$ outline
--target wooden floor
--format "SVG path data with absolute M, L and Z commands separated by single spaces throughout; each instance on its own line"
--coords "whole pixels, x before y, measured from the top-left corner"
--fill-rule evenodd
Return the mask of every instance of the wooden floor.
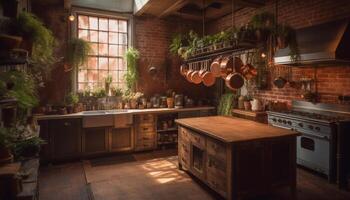
M 179 199 L 183 200 L 188 199 L 196 199 L 200 200 L 211 199 L 218 199 L 219 197 L 205 186 L 195 181 L 186 174 L 176 169 L 176 158 L 168 156 L 176 153 L 171 151 L 159 152 L 155 151 L 146 153 L 132 155 L 135 160 L 131 161 L 126 160 L 124 163 L 107 163 L 111 161 L 109 159 L 105 166 L 103 162 L 86 161 L 55 165 L 42 167 L 40 173 L 40 200 L 85 200 L 92 199 L 96 200 L 133 199 Z M 350 192 L 338 190 L 336 186 L 328 183 L 326 179 L 303 169 L 298 169 L 297 200 L 350 200 Z M 254 197 L 253 200 L 271 200 L 290 199 L 289 190 L 282 189 L 267 196 Z M 166 174 L 166 177 L 157 174 Z M 158 175 L 156 179 L 151 176 Z M 95 167 L 92 163 L 98 163 Z

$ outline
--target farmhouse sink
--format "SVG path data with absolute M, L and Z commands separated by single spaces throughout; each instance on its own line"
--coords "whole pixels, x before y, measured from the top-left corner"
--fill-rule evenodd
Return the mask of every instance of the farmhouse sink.
M 128 112 L 128 110 L 120 109 L 118 110 L 103 110 L 87 111 L 83 111 L 82 114 L 85 115 L 97 115 L 112 114 L 123 113 Z

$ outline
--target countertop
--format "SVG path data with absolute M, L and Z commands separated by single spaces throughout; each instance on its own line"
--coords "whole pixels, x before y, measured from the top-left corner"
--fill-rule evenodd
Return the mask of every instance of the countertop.
M 143 114 L 160 113 L 158 114 L 165 113 L 174 113 L 190 111 L 212 110 L 216 109 L 215 108 L 215 107 L 206 106 L 208 107 L 201 107 L 181 108 L 163 108 L 143 109 L 134 109 L 120 110 L 120 112 L 117 111 L 119 110 L 107 110 L 106 109 L 107 113 L 84 114 L 84 112 L 80 112 L 71 114 L 62 115 L 56 114 L 58 115 L 34 115 L 37 120 L 61 119 L 70 118 L 81 118 L 87 116 L 109 115 L 113 115 L 134 114 Z M 103 111 L 105 110 L 100 110 Z
M 209 117 L 192 118 L 178 119 L 174 121 L 180 125 L 201 133 L 202 133 L 226 143 L 233 143 L 240 142 L 273 138 L 279 137 L 298 136 L 299 133 L 289 130 L 271 126 L 265 124 L 259 123 L 249 120 L 234 117 L 216 116 Z

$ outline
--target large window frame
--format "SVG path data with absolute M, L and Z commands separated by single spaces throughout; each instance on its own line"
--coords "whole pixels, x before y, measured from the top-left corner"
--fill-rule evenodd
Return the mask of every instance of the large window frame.
M 80 15 L 92 17 L 103 18 L 113 19 L 120 20 L 125 20 L 127 23 L 127 44 L 126 48 L 128 48 L 133 45 L 133 34 L 134 36 L 133 27 L 133 18 L 131 14 L 120 13 L 105 11 L 82 8 L 73 7 L 72 9 L 72 13 L 75 17 L 75 20 L 71 23 L 70 30 L 70 37 L 78 37 L 78 16 Z M 78 87 L 79 81 L 78 77 L 79 73 L 78 73 L 80 68 L 72 70 L 74 75 L 72 79 L 72 88 L 74 92 L 79 92 Z M 113 57 L 125 59 L 121 56 L 102 56 L 98 55 L 95 57 L 100 57 L 113 58 Z M 126 69 L 126 60 L 124 60 L 125 66 L 125 71 Z M 103 83 L 100 81 L 101 84 L 100 87 L 103 87 Z M 121 77 L 118 77 L 118 81 L 119 79 Z

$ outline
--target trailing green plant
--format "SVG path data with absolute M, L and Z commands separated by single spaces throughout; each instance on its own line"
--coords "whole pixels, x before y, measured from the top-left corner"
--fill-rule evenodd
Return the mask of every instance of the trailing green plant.
M 30 59 L 31 69 L 37 80 L 42 81 L 45 79 L 49 78 L 54 63 L 55 63 L 59 60 L 54 54 L 55 50 L 57 47 L 57 43 L 53 34 L 52 31 L 47 28 L 40 19 L 35 16 L 34 14 L 26 12 L 21 12 L 17 18 L 15 22 L 15 31 L 20 35 L 32 42 L 31 52 Z
M 271 30 L 272 31 L 274 29 L 275 25 L 275 18 L 274 14 L 267 12 L 262 12 L 252 16 L 252 17 L 250 21 L 251 26 L 255 29 Z
M 11 148 L 13 145 L 13 139 L 11 133 L 10 133 L 8 128 L 2 127 L 0 127 L 0 147 Z
M 68 42 L 67 46 L 66 57 L 66 61 L 71 67 L 75 67 L 76 68 L 86 63 L 88 56 L 91 51 L 91 48 L 90 43 L 82 39 L 78 38 L 73 38 Z
M 135 91 L 138 77 L 137 64 L 137 60 L 139 57 L 139 51 L 136 49 L 132 47 L 130 47 L 126 52 L 126 53 L 125 57 L 127 62 L 127 71 L 125 75 L 127 90 L 134 91 Z
M 170 43 L 169 49 L 170 53 L 174 55 L 178 55 L 179 48 L 180 49 L 183 45 L 183 38 L 182 34 L 177 34 L 172 38 L 171 45 Z
M 217 111 L 218 115 L 231 115 L 232 105 L 232 104 L 234 97 L 233 93 L 226 93 L 221 96 Z
M 78 103 L 79 103 L 79 95 L 72 92 L 70 93 L 67 95 L 66 94 L 65 100 L 65 104 L 68 105 L 74 105 Z
M 36 84 L 34 79 L 32 75 L 28 73 L 20 71 L 14 70 L 6 72 L 0 73 L 0 80 L 1 84 L 0 85 L 6 85 L 6 90 L 4 96 L 6 98 L 14 98 L 18 101 L 18 105 L 20 109 L 26 109 L 31 108 L 37 105 L 38 104 L 38 100 Z

